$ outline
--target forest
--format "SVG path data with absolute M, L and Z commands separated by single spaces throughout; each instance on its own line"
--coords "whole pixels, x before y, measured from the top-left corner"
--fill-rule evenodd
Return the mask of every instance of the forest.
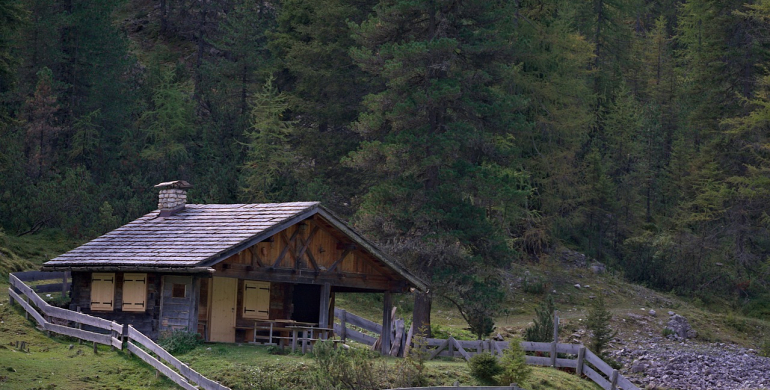
M 281 202 L 319 200 L 435 286 L 418 307 L 437 295 L 457 304 L 473 327 L 486 327 L 506 292 L 498 270 L 511 264 L 543 261 L 559 247 L 579 251 L 611 267 L 630 281 L 702 300 L 727 299 L 750 315 L 770 317 L 770 56 L 770 1 L 660 0 L 203 0 L 0 0 L 0 225 L 7 235 L 25 235 L 51 229 L 86 241 L 152 210 L 157 202 L 153 184 L 181 178 L 195 185 L 189 196 L 192 203 Z

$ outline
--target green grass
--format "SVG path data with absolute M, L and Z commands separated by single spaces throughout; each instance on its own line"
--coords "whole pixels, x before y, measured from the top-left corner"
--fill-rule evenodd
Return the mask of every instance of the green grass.
M 173 389 L 177 386 L 164 377 L 156 378 L 153 369 L 137 358 L 120 351 L 112 352 L 108 346 L 99 346 L 97 354 L 93 352 L 92 343 L 80 345 L 75 339 L 61 336 L 50 338 L 36 328 L 31 320 L 26 320 L 22 310 L 18 305 L 11 307 L 7 298 L 0 300 L 0 389 L 135 389 L 140 388 Z M 28 348 L 23 352 L 16 349 L 16 342 L 25 342 Z M 6 291 L 8 287 L 7 283 L 0 283 L 0 289 Z

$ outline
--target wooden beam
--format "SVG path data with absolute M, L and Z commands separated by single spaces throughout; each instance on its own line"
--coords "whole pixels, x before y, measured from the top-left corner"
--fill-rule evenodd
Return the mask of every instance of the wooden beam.
M 259 267 L 264 267 L 263 263 L 262 263 L 258 253 L 259 247 L 256 245 L 249 248 L 248 249 L 251 254 L 251 261 L 252 265 L 255 265 Z
M 286 243 L 286 244 L 275 261 L 271 267 L 272 268 L 274 268 L 278 266 L 283 259 L 289 249 L 290 244 L 291 244 L 296 237 L 299 230 L 298 228 L 297 230 L 295 230 L 291 237 L 292 238 L 287 239 L 285 237 L 285 230 L 281 232 L 281 234 L 282 238 L 286 239 Z
M 347 256 L 350 252 L 350 250 L 346 249 L 342 254 L 331 266 L 326 272 L 328 273 L 332 273 L 336 268 Z
M 321 289 L 320 300 L 319 326 L 319 327 L 323 328 L 327 328 L 329 323 L 329 318 L 330 296 L 331 286 L 329 282 L 324 283 Z
M 391 308 L 392 304 L 391 293 L 386 291 L 383 298 L 383 317 L 381 339 L 381 355 L 388 355 L 391 347 L 390 342 L 391 326 L 392 322 L 391 317 Z
M 308 253 L 307 250 L 314 236 L 320 228 L 316 225 L 311 231 L 308 236 L 307 241 L 303 241 L 302 237 L 298 237 L 299 242 L 302 246 L 297 255 L 298 260 L 302 258 L 303 254 L 307 254 L 309 262 L 310 262 L 316 271 L 320 269 L 309 251 Z

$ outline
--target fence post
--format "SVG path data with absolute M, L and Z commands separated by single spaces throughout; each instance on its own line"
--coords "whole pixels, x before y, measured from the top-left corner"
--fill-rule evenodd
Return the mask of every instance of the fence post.
M 611 386 L 611 390 L 616 390 L 617 388 L 618 375 L 618 371 L 614 369 L 610 377 Z
M 77 329 L 82 329 L 82 323 L 78 322 L 75 324 L 77 325 Z M 81 309 L 80 306 L 76 306 L 76 309 L 77 313 L 81 313 Z M 79 345 L 82 345 L 83 341 L 82 339 L 78 338 L 78 341 Z
M 551 366 L 556 368 L 556 361 L 557 355 L 556 351 L 557 347 L 558 339 L 559 319 L 558 310 L 554 310 L 554 321 L 553 340 L 551 348 Z
M 581 346 L 579 350 L 578 357 L 577 361 L 576 374 L 578 377 L 582 377 L 583 373 L 583 368 L 586 350 L 586 346 Z
M 25 299 L 28 304 L 30 303 L 30 298 L 25 295 L 21 298 L 24 299 Z M 28 320 L 29 318 L 29 314 L 25 309 L 25 320 Z
M 347 327 L 346 329 L 347 321 L 347 314 L 346 310 L 342 309 L 341 312 L 340 318 L 341 326 L 340 337 L 343 344 L 346 340 L 347 334 Z
M 454 353 L 453 349 L 454 339 L 452 336 L 449 336 L 447 345 L 449 356 L 450 358 L 454 358 Z
M 553 341 L 554 343 L 558 343 L 559 320 L 559 317 L 558 310 L 554 310 L 554 322 Z

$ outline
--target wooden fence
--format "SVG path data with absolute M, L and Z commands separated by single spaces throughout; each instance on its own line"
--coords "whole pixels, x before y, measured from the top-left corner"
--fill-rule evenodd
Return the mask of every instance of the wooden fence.
M 527 353 L 526 363 L 532 365 L 573 368 L 578 376 L 584 375 L 606 390 L 639 390 L 636 386 L 583 345 L 577 344 L 521 342 L 522 349 Z M 488 352 L 495 356 L 501 356 L 510 345 L 508 341 L 478 340 L 456 340 L 451 336 L 447 339 L 426 338 L 424 347 L 430 360 L 439 357 L 461 357 L 467 360 L 479 353 Z M 335 316 L 339 323 L 334 323 L 334 332 L 344 340 L 347 338 L 357 342 L 372 346 L 376 346 L 382 326 L 341 309 L 335 309 Z M 391 328 L 393 329 L 391 355 L 402 356 L 413 346 L 412 331 L 404 332 L 403 320 L 396 320 Z
M 125 341 L 125 348 L 185 389 L 228 390 L 230 389 L 203 376 L 180 361 L 150 339 L 130 325 L 125 325 L 69 310 L 51 306 L 36 294 L 34 290 L 45 292 L 50 291 L 62 291 L 66 294 L 64 287 L 69 288 L 67 279 L 68 275 L 62 272 L 33 272 L 14 273 L 9 275 L 10 282 L 9 295 L 11 304 L 17 303 L 24 308 L 26 317 L 32 316 L 41 330 L 65 335 L 92 342 L 96 351 L 97 344 L 111 345 L 113 349 L 123 349 Z M 23 282 L 48 280 L 55 279 L 60 282 L 51 287 L 43 283 L 32 288 Z M 81 329 L 84 324 L 97 331 Z M 149 354 L 154 353 L 156 357 Z M 161 360 L 169 364 L 164 364 Z

